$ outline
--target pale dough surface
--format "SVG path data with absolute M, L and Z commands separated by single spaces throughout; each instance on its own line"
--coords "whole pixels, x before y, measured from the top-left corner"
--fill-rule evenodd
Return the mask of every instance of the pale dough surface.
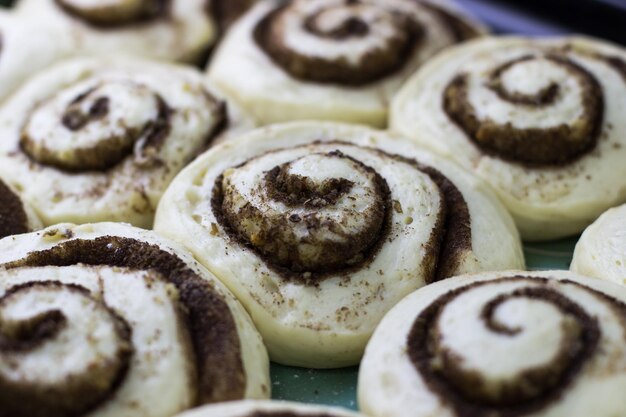
M 270 397 L 269 362 L 266 349 L 260 336 L 246 311 L 225 286 L 191 256 L 185 248 L 152 232 L 140 229 L 121 223 L 99 223 L 81 225 L 61 224 L 33 233 L 9 237 L 0 240 L 0 264 L 18 260 L 33 252 L 49 249 L 68 241 L 78 239 L 91 240 L 107 236 L 114 236 L 135 239 L 152 245 L 156 245 L 162 250 L 173 254 L 183 261 L 200 276 L 206 279 L 210 284 L 225 300 L 236 324 L 240 340 L 241 358 L 245 369 L 246 385 L 244 398 L 261 399 Z M 172 378 L 180 374 L 182 370 L 176 363 L 170 362 L 162 375 L 146 386 L 153 389 L 151 396 L 145 400 L 145 406 L 162 413 L 154 416 L 168 416 L 191 405 L 186 398 L 190 395 L 177 391 L 185 388 L 172 382 Z M 138 297 L 146 297 L 154 302 L 153 296 L 149 291 L 143 293 L 141 280 L 137 282 L 137 291 L 121 291 L 120 285 L 114 285 L 115 272 L 104 272 L 112 275 L 111 285 L 107 288 L 115 298 L 116 307 L 131 309 L 139 318 L 144 317 L 148 327 L 158 322 L 165 327 L 165 322 L 155 319 L 150 313 L 150 307 L 138 302 Z M 80 278 L 71 278 L 75 275 L 58 270 L 55 274 L 61 281 L 75 279 L 88 285 L 94 274 L 87 272 L 85 278 L 81 278 L 82 271 L 75 271 Z M 152 380 L 143 378 L 141 372 L 129 380 L 134 388 Z M 173 398 L 177 398 L 175 406 L 180 407 L 168 414 L 159 407 L 168 403 L 171 411 Z M 116 410 L 110 411 L 102 410 L 110 414 L 93 414 L 99 416 L 118 415 Z M 132 409 L 125 416 L 137 416 Z M 81 266 L 74 266 L 70 271 L 78 270 Z M 170 331 L 175 332 L 174 328 L 170 326 Z M 146 417 L 154 415 L 146 413 Z M 182 403 L 187 404 L 181 408 Z
M 274 62 L 256 43 L 253 36 L 255 28 L 261 19 L 276 6 L 277 1 L 264 1 L 255 6 L 233 27 L 220 45 L 208 69 L 208 76 L 254 115 L 264 124 L 302 120 L 327 120 L 367 124 L 377 127 L 384 127 L 387 122 L 388 107 L 392 97 L 418 66 L 437 52 L 455 42 L 452 36 L 432 14 L 419 11 L 420 7 L 405 5 L 405 9 L 419 9 L 414 14 L 418 21 L 428 29 L 425 36 L 417 45 L 416 50 L 401 70 L 383 79 L 362 87 L 351 87 L 302 81 L 295 79 Z M 295 41 L 295 47 L 302 50 L 311 47 L 310 53 L 324 55 L 332 53 L 333 49 L 327 44 L 315 47 L 320 40 L 306 38 Z M 349 56 L 356 52 L 351 45 L 338 45 L 335 53 L 341 56 Z
M 196 70 L 178 65 L 158 62 L 120 58 L 89 58 L 71 60 L 57 65 L 32 78 L 7 102 L 0 113 L 0 175 L 22 192 L 23 198 L 33 206 L 46 225 L 64 222 L 81 223 L 104 221 L 122 221 L 146 228 L 151 227 L 156 207 L 163 192 L 175 174 L 206 148 L 208 139 L 221 124 L 216 109 L 220 102 L 226 106 L 227 118 L 226 128 L 214 141 L 222 141 L 233 135 L 251 129 L 255 124 L 254 120 L 219 92 Z M 73 148 L 81 141 L 86 146 L 99 141 L 105 136 L 125 135 L 124 127 L 135 122 L 138 126 L 155 111 L 154 97 L 159 96 L 170 110 L 167 122 L 170 128 L 156 151 L 145 155 L 139 149 L 140 140 L 121 161 L 105 171 L 70 172 L 48 165 L 37 163 L 24 153 L 20 146 L 20 140 L 25 124 L 34 112 L 34 106 L 45 103 L 36 110 L 37 117 L 29 125 L 29 133 L 34 133 L 48 147 L 62 155 L 65 148 L 70 156 Z M 108 115 L 73 133 L 62 124 L 63 112 L 71 99 L 94 88 L 99 88 L 101 94 L 108 94 L 110 105 Z
M 516 290 L 544 288 L 556 292 L 582 308 L 585 313 L 596 318 L 600 328 L 599 345 L 569 386 L 564 391 L 561 398 L 557 398 L 539 410 L 518 415 L 538 417 L 581 416 L 611 417 L 621 415 L 626 405 L 626 399 L 620 394 L 626 387 L 626 361 L 624 353 L 623 309 L 615 308 L 601 296 L 576 286 L 579 284 L 624 303 L 626 299 L 626 289 L 609 282 L 588 278 L 565 271 L 546 271 L 540 272 L 508 271 L 483 273 L 456 277 L 427 286 L 411 294 L 395 306 L 383 319 L 367 347 L 360 369 L 358 388 L 359 407 L 365 414 L 377 417 L 455 417 L 459 415 L 444 398 L 440 398 L 427 384 L 410 359 L 407 346 L 407 339 L 417 317 L 436 300 L 452 291 L 471 285 L 478 285 L 467 290 L 444 307 L 439 319 L 437 331 L 441 334 L 440 343 L 459 356 L 464 368 L 490 379 L 503 381 L 520 377 L 520 371 L 550 363 L 561 342 L 567 319 L 552 305 L 541 299 L 520 298 L 506 301 L 497 308 L 495 315 L 498 324 L 521 331 L 511 337 L 496 333 L 487 327 L 481 317 L 488 302 Z M 549 279 L 547 284 L 525 281 L 498 282 L 493 280 L 517 276 Z
M 626 120 L 623 116 L 625 108 L 626 79 L 617 71 L 592 55 L 599 54 L 626 59 L 625 50 L 604 42 L 586 38 L 576 37 L 549 40 L 511 37 L 496 37 L 476 41 L 451 49 L 432 60 L 412 77 L 394 99 L 390 116 L 391 129 L 400 132 L 444 156 L 457 162 L 491 185 L 515 219 L 524 240 L 548 240 L 579 233 L 608 208 L 626 201 L 626 187 L 621 180 L 626 174 L 626 166 L 622 162 L 626 156 Z M 566 56 L 592 74 L 601 85 L 604 98 L 604 118 L 598 143 L 594 150 L 573 162 L 561 167 L 531 168 L 488 155 L 481 151 L 448 116 L 443 109 L 443 91 L 455 76 L 465 71 L 486 71 L 510 60 L 547 51 L 571 44 L 571 49 Z M 511 73 L 504 80 L 515 91 L 532 94 L 552 80 L 563 83 L 557 105 L 526 110 L 523 106 L 515 106 L 499 101 L 479 86 L 470 87 L 475 94 L 470 97 L 476 108 L 494 120 L 520 128 L 557 126 L 575 119 L 581 111 L 579 87 L 567 75 L 550 66 L 530 65 Z
M 435 186 L 428 176 L 365 148 L 370 147 L 417 160 L 439 170 L 455 184 L 466 200 L 471 218 L 472 250 L 465 253 L 455 273 L 524 267 L 520 241 L 512 220 L 489 189 L 453 164 L 417 148 L 405 139 L 360 126 L 329 123 L 300 122 L 262 128 L 212 149 L 194 162 L 176 178 L 160 203 L 155 222 L 155 230 L 183 244 L 230 288 L 247 309 L 263 335 L 273 360 L 283 363 L 311 367 L 339 367 L 357 363 L 374 328 L 383 315 L 400 299 L 425 283 L 425 256 L 435 214 L 439 208 L 439 200 L 432 197 Z M 397 200 L 402 210 L 393 210 L 390 237 L 370 264 L 353 272 L 332 274 L 312 286 L 284 278 L 268 266 L 259 255 L 231 239 L 219 225 L 211 206 L 211 198 L 216 178 L 226 170 L 267 153 L 263 161 L 267 169 L 308 153 L 336 151 L 357 159 L 376 170 L 389 184 L 393 199 Z M 253 172 L 244 183 L 250 188 L 260 172 Z M 313 166 L 305 169 L 305 175 L 320 176 Z M 345 144 L 324 144 L 337 139 Z

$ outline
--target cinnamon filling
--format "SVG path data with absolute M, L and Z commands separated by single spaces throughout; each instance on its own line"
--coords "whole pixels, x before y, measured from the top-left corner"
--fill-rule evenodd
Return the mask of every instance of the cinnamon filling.
M 42 103 L 33 109 L 23 128 L 20 141 L 21 149 L 35 162 L 70 172 L 105 171 L 116 166 L 132 154 L 138 145 L 140 154 L 152 154 L 161 147 L 171 128 L 170 121 L 171 110 L 160 96 L 151 92 L 148 87 L 130 82 L 118 82 L 104 83 L 79 95 L 65 107 L 59 124 L 52 126 L 48 120 L 53 116 L 54 109 L 61 104 L 58 96 Z M 138 107 L 143 105 L 145 112 L 140 119 L 125 120 L 123 115 L 112 116 L 112 107 L 116 106 L 116 97 L 112 97 L 107 94 L 122 92 L 135 99 Z M 97 139 L 81 143 L 88 135 L 92 136 L 97 135 Z M 48 130 L 44 132 L 41 127 L 44 122 Z M 54 141 L 64 139 L 63 145 Z
M 367 267 L 390 236 L 392 213 L 396 210 L 388 184 L 374 169 L 337 150 L 323 153 L 312 153 L 272 168 L 261 175 L 262 181 L 247 191 L 238 186 L 247 169 L 269 153 L 245 162 L 239 166 L 228 170 L 216 179 L 211 203 L 213 212 L 218 222 L 232 239 L 253 251 L 272 269 L 284 277 L 313 285 L 323 279 L 335 274 L 346 274 Z M 466 252 L 471 250 L 471 231 L 469 211 L 461 193 L 449 180 L 435 169 L 419 164 L 415 161 L 368 148 L 384 158 L 392 158 L 428 175 L 439 188 L 442 208 L 437 217 L 437 223 L 431 235 L 423 262 L 427 271 L 427 281 L 432 282 L 452 275 Z M 322 173 L 340 167 L 339 172 L 351 171 L 350 178 L 309 175 L 305 173 L 309 166 L 315 166 Z M 323 145 L 354 146 L 337 140 Z
M 21 200 L 5 183 L 0 180 L 0 238 L 13 235 L 29 232 L 29 225 L 28 218 Z
M 597 318 L 589 314 L 579 305 L 551 286 L 548 279 L 519 276 L 474 283 L 451 291 L 438 298 L 419 314 L 406 341 L 410 360 L 429 388 L 460 417 L 485 417 L 489 416 L 510 417 L 529 415 L 545 409 L 558 400 L 574 382 L 584 367 L 598 351 L 601 337 L 601 331 Z M 519 337 L 525 331 L 524 327 L 512 327 L 498 320 L 496 312 L 508 302 L 522 299 L 539 301 L 555 308 L 562 317 L 560 330 L 562 337 L 555 354 L 547 363 L 523 369 L 512 378 L 499 379 L 495 377 L 488 378 L 478 370 L 467 369 L 463 353 L 446 345 L 441 332 L 441 318 L 448 307 L 461 295 L 499 284 L 526 282 L 531 286 L 519 288 L 495 296 L 482 305 L 479 316 L 486 329 L 502 337 L 511 338 Z M 609 304 L 620 317 L 626 317 L 626 304 L 586 286 L 570 281 L 560 281 L 560 285 L 572 285 Z
M 34 379 L 23 381 L 17 381 L 5 372 L 0 372 L 0 403 L 2 407 L 0 415 L 16 417 L 70 417 L 82 415 L 90 411 L 109 398 L 127 373 L 133 352 L 130 327 L 126 321 L 120 317 L 100 300 L 94 299 L 88 290 L 80 286 L 51 281 L 24 284 L 11 288 L 0 300 L 0 311 L 5 312 L 22 299 L 35 294 L 53 297 L 63 294 L 81 298 L 81 303 L 91 315 L 97 314 L 101 319 L 111 323 L 115 348 L 113 352 L 97 361 L 85 365 L 81 372 L 68 375 L 61 381 L 38 381 Z M 22 320 L 7 319 L 3 313 L 0 317 L 0 358 L 4 363 L 20 362 L 27 353 L 34 353 L 47 342 L 53 342 L 67 326 L 67 317 L 60 310 L 53 310 Z
M 25 266 L 67 266 L 80 264 L 113 266 L 141 270 L 154 270 L 178 289 L 181 304 L 186 308 L 186 318 L 196 358 L 198 378 L 198 404 L 232 400 L 243 398 L 246 386 L 244 366 L 241 360 L 241 348 L 236 324 L 227 304 L 210 283 L 198 275 L 175 255 L 165 251 L 154 245 L 130 238 L 111 236 L 103 236 L 91 240 L 75 239 L 64 242 L 50 249 L 31 253 L 23 259 L 3 265 L 7 268 L 15 268 Z
M 281 6 L 269 13 L 255 28 L 254 36 L 257 43 L 278 65 L 295 78 L 305 81 L 320 83 L 332 83 L 351 86 L 360 86 L 375 82 L 395 73 L 404 67 L 414 50 L 423 38 L 424 30 L 417 21 L 399 11 L 381 4 L 356 0 L 343 0 L 334 5 L 318 8 L 311 15 L 302 10 L 307 2 L 297 1 Z M 299 19 L 300 36 L 311 37 L 327 42 L 343 45 L 345 52 L 335 57 L 309 54 L 292 47 L 298 34 L 289 32 L 291 28 L 288 22 L 293 19 Z M 348 56 L 353 52 L 355 41 L 366 42 L 370 36 L 378 36 L 372 29 L 372 24 L 386 24 L 394 32 L 384 39 L 383 47 L 373 42 L 365 51 L 352 57 Z M 376 19 L 371 18 L 372 13 L 376 15 Z
M 604 102 L 602 89 L 595 77 L 581 66 L 565 57 L 556 55 L 548 55 L 543 57 L 527 56 L 510 61 L 496 68 L 489 77 L 486 85 L 503 101 L 515 104 L 527 109 L 544 109 L 550 111 L 549 107 L 557 102 L 562 94 L 560 85 L 553 82 L 533 94 L 528 94 L 517 91 L 509 91 L 502 80 L 503 75 L 517 65 L 539 59 L 561 67 L 581 86 L 583 96 L 581 104 L 582 115 L 571 124 L 562 124 L 546 128 L 518 128 L 511 123 L 501 124 L 488 118 L 481 119 L 477 110 L 469 100 L 469 75 L 461 74 L 455 77 L 444 91 L 443 106 L 446 113 L 483 152 L 503 159 L 529 166 L 555 166 L 568 164 L 589 153 L 596 147 L 602 128 L 604 113 Z

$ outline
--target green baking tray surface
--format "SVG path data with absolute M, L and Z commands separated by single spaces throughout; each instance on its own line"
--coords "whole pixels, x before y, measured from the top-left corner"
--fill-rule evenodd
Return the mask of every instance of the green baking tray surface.
M 271 368 L 272 386 L 272 395 L 273 399 L 288 400 L 309 403 L 342 406 L 350 409 L 357 410 L 356 387 L 358 367 L 330 370 L 314 370 L 290 367 L 272 364 Z M 577 239 L 568 239 L 547 243 L 539 243 L 525 244 L 525 253 L 528 270 L 568 269 Z

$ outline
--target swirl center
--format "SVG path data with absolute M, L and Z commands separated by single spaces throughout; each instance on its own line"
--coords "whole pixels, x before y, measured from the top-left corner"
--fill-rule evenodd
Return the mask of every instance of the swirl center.
M 111 390 L 128 367 L 133 350 L 131 342 L 129 325 L 99 300 L 93 297 L 86 288 L 54 281 L 18 285 L 10 289 L 0 300 L 0 384 L 1 388 L 0 402 L 6 415 L 25 416 L 47 416 L 52 415 L 61 417 L 80 415 L 99 403 Z M 68 354 L 80 346 L 81 361 Z
M 358 86 L 377 81 L 399 70 L 407 61 L 423 34 L 423 29 L 411 13 L 409 5 L 392 4 L 381 1 L 365 0 L 322 0 L 318 1 L 296 0 L 271 12 L 260 22 L 255 31 L 255 38 L 260 47 L 289 74 L 302 80 L 321 83 L 333 83 Z
M 459 74 L 449 83 L 444 92 L 444 109 L 447 114 L 481 150 L 506 160 L 531 166 L 558 165 L 568 164 L 591 151 L 597 143 L 603 121 L 603 92 L 596 78 L 580 65 L 565 56 L 545 54 L 541 55 L 528 55 L 507 61 L 493 69 L 488 68 L 489 64 L 479 63 L 469 71 Z
M 123 80 L 108 80 L 95 85 L 89 81 L 62 91 L 48 100 L 35 107 L 23 128 L 21 140 L 21 147 L 30 158 L 42 164 L 52 166 L 69 171 L 105 170 L 112 167 L 131 154 L 135 146 L 144 146 L 155 136 L 160 135 L 167 122 L 168 110 L 163 100 L 146 86 Z
M 376 244 L 386 221 L 389 202 L 389 192 L 385 181 L 371 168 L 338 151 L 308 155 L 262 170 L 273 161 L 270 155 L 253 160 L 237 168 L 227 170 L 219 180 L 217 185 L 222 191 L 221 211 L 234 232 L 272 263 L 293 272 L 310 272 L 321 273 L 349 267 L 361 263 Z
M 461 417 L 499 415 L 499 410 L 508 410 L 504 415 L 518 416 L 531 414 L 559 396 L 575 378 L 598 349 L 602 337 L 598 320 L 582 308 L 575 297 L 557 287 L 551 285 L 547 279 L 524 277 L 514 277 L 474 283 L 443 295 L 422 312 L 415 322 L 408 338 L 409 355 L 414 366 L 433 390 L 450 402 Z M 593 295 L 597 294 L 594 290 L 578 285 L 576 289 Z

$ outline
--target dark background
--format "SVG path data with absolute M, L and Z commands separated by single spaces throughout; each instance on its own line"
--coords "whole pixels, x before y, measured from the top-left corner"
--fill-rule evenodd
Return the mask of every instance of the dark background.
M 532 35 L 548 35 L 578 32 L 600 37 L 626 45 L 626 0 L 456 0 L 480 20 L 489 25 L 495 31 L 501 33 L 518 33 Z
M 531 35 L 548 35 L 578 32 L 608 39 L 626 46 L 626 0 L 456 0 L 475 16 L 488 25 L 497 33 L 515 33 Z M 0 0 L 0 6 L 10 4 L 16 0 Z

